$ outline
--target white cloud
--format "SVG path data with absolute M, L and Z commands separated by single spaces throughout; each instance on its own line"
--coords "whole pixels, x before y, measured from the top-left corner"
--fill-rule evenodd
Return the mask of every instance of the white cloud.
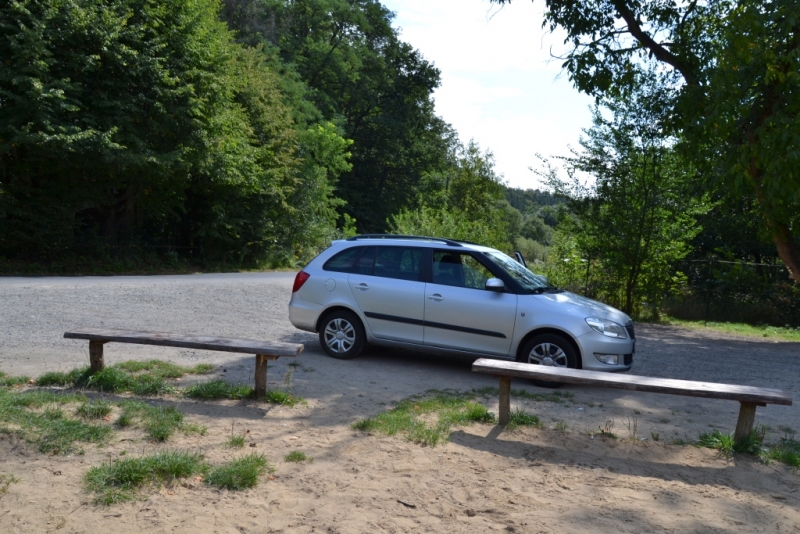
M 442 86 L 434 93 L 437 113 L 456 128 L 463 140 L 473 139 L 496 155 L 497 169 L 513 187 L 538 187 L 538 179 L 527 167 L 538 164 L 534 153 L 566 155 L 568 145 L 576 145 L 582 129 L 590 125 L 589 98 L 577 92 L 565 76 L 559 77 L 560 61 L 551 59 L 550 50 L 560 51 L 562 39 L 542 29 L 543 3 L 518 0 L 500 9 L 485 0 L 383 0 L 384 5 L 397 13 L 395 25 L 401 28 L 401 36 L 442 71 Z

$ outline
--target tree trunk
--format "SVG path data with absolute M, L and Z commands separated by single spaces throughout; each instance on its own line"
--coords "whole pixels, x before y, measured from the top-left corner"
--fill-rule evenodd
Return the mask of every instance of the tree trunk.
M 789 272 L 790 277 L 800 284 L 800 249 L 788 225 L 784 223 L 770 223 L 769 225 L 773 233 L 773 238 L 779 255 L 785 264 Z

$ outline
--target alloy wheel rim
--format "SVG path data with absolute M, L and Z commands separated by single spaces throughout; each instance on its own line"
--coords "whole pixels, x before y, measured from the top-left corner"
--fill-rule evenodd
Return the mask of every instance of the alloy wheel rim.
M 337 318 L 330 321 L 326 326 L 324 334 L 325 342 L 329 349 L 336 353 L 345 353 L 351 349 L 355 342 L 356 336 L 354 327 L 350 322 L 342 318 Z
M 557 345 L 549 343 L 542 343 L 534 346 L 528 357 L 528 363 L 559 367 L 568 367 L 568 361 L 566 353 Z

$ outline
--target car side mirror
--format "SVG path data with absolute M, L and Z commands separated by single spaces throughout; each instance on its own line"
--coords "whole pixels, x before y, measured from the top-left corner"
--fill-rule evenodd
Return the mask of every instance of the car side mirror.
M 501 279 L 497 278 L 491 278 L 486 281 L 485 288 L 492 291 L 503 291 L 505 287 L 504 283 Z

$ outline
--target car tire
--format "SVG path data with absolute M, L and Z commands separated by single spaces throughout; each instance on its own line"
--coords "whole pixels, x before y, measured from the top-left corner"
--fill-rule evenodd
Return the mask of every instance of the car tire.
M 354 358 L 362 352 L 366 344 L 366 336 L 362 323 L 356 314 L 346 310 L 336 310 L 326 315 L 321 322 L 321 327 L 319 331 L 319 340 L 324 351 L 330 356 L 337 359 L 345 360 Z
M 530 339 L 524 346 L 517 361 L 522 363 L 541 364 L 574 369 L 578 368 L 578 357 L 572 344 L 563 336 L 556 334 L 540 334 Z M 532 383 L 537 386 L 547 388 L 560 388 L 564 383 L 531 379 Z

